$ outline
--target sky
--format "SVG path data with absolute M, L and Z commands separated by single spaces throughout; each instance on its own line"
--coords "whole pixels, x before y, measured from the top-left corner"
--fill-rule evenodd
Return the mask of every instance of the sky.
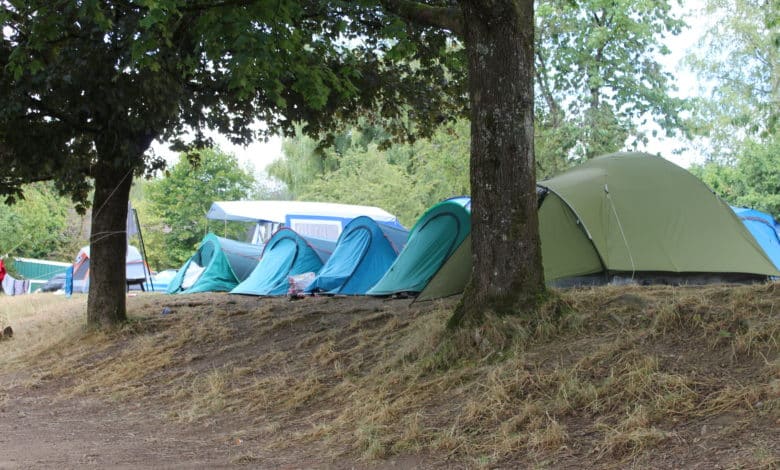
M 689 27 L 679 35 L 666 38 L 665 42 L 671 53 L 658 59 L 668 72 L 677 77 L 676 85 L 678 89 L 677 96 L 682 98 L 696 96 L 699 92 L 699 84 L 694 74 L 687 70 L 683 64 L 684 57 L 695 47 L 698 40 L 706 30 L 708 25 L 707 18 L 701 14 L 705 0 L 685 0 L 682 6 L 672 0 L 674 14 L 684 15 Z M 259 179 L 265 177 L 264 169 L 273 161 L 282 156 L 282 137 L 273 137 L 267 142 L 256 142 L 246 146 L 234 145 L 217 133 L 210 133 L 214 140 L 224 151 L 236 155 L 240 162 L 252 164 Z M 704 156 L 691 148 L 678 155 L 674 151 L 686 145 L 683 141 L 661 137 L 659 131 L 659 137 L 652 138 L 648 144 L 639 149 L 652 153 L 658 153 L 680 166 L 687 168 L 693 163 L 704 161 Z M 168 150 L 165 144 L 155 142 L 153 146 L 155 153 L 163 156 L 173 165 L 176 161 L 176 155 Z M 661 129 L 651 125 L 645 130 Z

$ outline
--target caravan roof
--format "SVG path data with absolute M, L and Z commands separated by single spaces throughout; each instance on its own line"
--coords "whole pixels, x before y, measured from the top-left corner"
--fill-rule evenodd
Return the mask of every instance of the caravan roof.
M 367 216 L 382 224 L 402 228 L 397 217 L 378 207 L 332 203 L 297 201 L 215 201 L 207 213 L 207 218 L 213 220 L 248 222 L 258 223 L 258 229 L 262 228 L 263 234 L 255 233 L 254 239 L 264 241 L 281 226 L 292 229 L 303 236 L 327 240 L 336 241 L 344 228 L 353 219 L 360 216 Z
M 207 214 L 207 218 L 214 220 L 242 221 L 247 222 L 266 221 L 280 223 L 288 223 L 291 218 L 297 216 L 317 216 L 328 218 L 352 219 L 356 217 L 364 215 L 382 223 L 399 224 L 397 217 L 382 209 L 371 206 L 340 204 L 336 203 L 294 201 L 214 201 Z

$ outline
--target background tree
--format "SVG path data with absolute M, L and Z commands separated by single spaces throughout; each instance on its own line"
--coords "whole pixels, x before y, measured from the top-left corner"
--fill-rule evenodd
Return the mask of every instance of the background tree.
M 780 3 L 754 0 L 711 0 L 706 3 L 705 13 L 715 21 L 700 42 L 697 52 L 687 59 L 704 84 L 703 97 L 698 100 L 696 130 L 703 137 L 699 143 L 708 156 L 708 161 L 691 169 L 731 204 L 756 208 L 780 216 L 780 163 L 777 157 L 780 150 L 780 50 L 780 23 L 776 22 L 780 14 Z
M 275 2 L 224 2 L 164 0 L 118 2 L 105 0 L 3 2 L 0 17 L 4 33 L 0 47 L 0 148 L 5 171 L 0 178 L 0 190 L 11 202 L 22 195 L 24 182 L 55 179 L 58 189 L 70 193 L 82 211 L 92 188 L 92 266 L 87 318 L 91 325 L 112 324 L 126 319 L 123 259 L 127 202 L 133 175 L 164 164 L 146 151 L 153 140 L 176 138 L 179 144 L 208 145 L 203 129 L 211 126 L 239 144 L 255 137 L 250 124 L 258 118 L 266 122 L 265 134 L 290 131 L 294 121 L 307 122 L 307 132 L 317 133 L 355 119 L 358 114 L 372 109 L 394 137 L 405 138 L 422 133 L 464 109 L 459 52 L 447 47 L 448 33 L 428 28 L 405 27 L 399 20 L 387 17 L 374 2 L 331 2 L 282 0 Z M 415 128 L 397 117 L 407 116 L 413 102 Z M 180 137 L 193 135 L 190 143 Z
M 54 260 L 71 260 L 86 238 L 86 234 L 80 230 L 82 218 L 69 209 L 69 200 L 58 195 L 51 183 L 34 183 L 25 188 L 25 198 L 12 206 L 0 203 L 0 256 L 6 255 Z
M 714 159 L 732 159 L 741 145 L 742 140 L 748 137 L 766 138 L 777 133 L 780 110 L 780 48 L 775 40 L 779 35 L 777 23 L 770 27 L 771 19 L 780 15 L 780 6 L 777 2 L 757 0 L 708 0 L 703 13 L 714 20 L 710 28 L 701 39 L 695 52 L 688 56 L 688 62 L 700 78 L 703 88 L 697 109 L 698 113 L 697 131 L 707 137 L 707 153 Z
M 149 264 L 157 269 L 178 268 L 191 255 L 209 228 L 205 216 L 213 201 L 222 200 L 240 200 L 249 198 L 256 184 L 252 168 L 242 168 L 235 156 L 227 154 L 217 149 L 204 149 L 195 154 L 181 154 L 178 161 L 163 178 L 152 180 L 144 185 L 144 199 L 136 207 L 140 215 Z M 246 228 L 243 224 L 231 223 L 210 228 L 218 235 L 240 240 L 245 238 Z
M 670 96 L 675 89 L 673 76 L 663 71 L 657 57 L 670 52 L 663 44 L 664 37 L 679 33 L 684 23 L 672 14 L 670 1 L 619 2 L 542 0 L 536 13 L 536 64 L 535 149 L 538 178 L 547 178 L 569 167 L 584 158 L 634 147 L 648 140 L 643 125 L 654 120 L 667 134 L 684 133 L 681 113 L 688 109 L 688 102 Z M 287 184 L 295 194 L 298 177 L 304 185 L 316 174 L 324 174 L 338 168 L 338 159 L 324 157 L 299 160 L 294 155 L 300 152 L 307 153 L 317 148 L 317 142 L 311 139 L 308 144 L 298 141 L 284 148 L 289 164 L 283 160 L 275 164 L 273 173 Z M 460 126 L 454 134 L 453 142 L 469 145 L 468 128 Z
M 671 13 L 671 0 L 614 1 L 592 0 L 573 2 L 566 0 L 539 0 L 536 21 L 535 77 L 537 88 L 537 156 L 543 176 L 547 177 L 567 164 L 566 160 L 588 158 L 648 142 L 642 126 L 650 120 L 654 121 L 670 136 L 685 129 L 680 114 L 685 108 L 684 102 L 670 95 L 675 89 L 673 75 L 664 71 L 657 57 L 670 52 L 661 39 L 680 32 L 685 23 Z
M 780 219 L 780 153 L 780 139 L 776 137 L 770 140 L 745 139 L 741 144 L 741 148 L 733 163 L 712 161 L 699 165 L 695 165 L 691 168 L 692 172 L 707 184 L 719 195 L 732 205 L 753 208 L 769 213 Z
M 379 148 L 386 134 L 375 128 L 369 133 L 354 128 L 337 138 L 338 145 L 325 149 L 318 149 L 316 140 L 303 134 L 286 140 L 283 145 L 283 158 L 274 161 L 269 167 L 269 174 L 281 181 L 290 189 L 292 197 L 300 199 L 375 205 L 383 208 L 398 216 L 403 224 L 410 227 L 427 208 L 443 199 L 469 193 L 469 125 L 464 119 L 450 125 L 443 126 L 430 137 L 409 144 L 397 145 L 384 149 Z

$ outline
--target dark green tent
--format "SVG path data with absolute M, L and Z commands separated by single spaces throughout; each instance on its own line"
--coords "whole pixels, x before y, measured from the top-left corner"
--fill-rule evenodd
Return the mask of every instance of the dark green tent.
M 735 214 L 705 185 L 687 171 L 660 157 L 647 154 L 619 153 L 596 158 L 539 184 L 543 191 L 539 212 L 540 232 L 545 279 L 550 283 L 561 285 L 610 281 L 615 276 L 633 279 L 667 282 L 690 282 L 761 279 L 780 274 Z M 461 260 L 459 265 L 444 266 L 417 299 L 436 298 L 462 291 L 465 284 L 462 273 L 470 271 L 471 256 L 453 255 Z

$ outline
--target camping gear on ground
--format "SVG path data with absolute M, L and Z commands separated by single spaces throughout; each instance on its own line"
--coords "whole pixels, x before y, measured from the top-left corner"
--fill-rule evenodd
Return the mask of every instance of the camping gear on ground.
M 90 246 L 85 246 L 79 251 L 73 264 L 72 292 L 80 293 L 84 293 L 88 292 L 90 282 L 89 277 L 91 261 L 90 260 Z M 148 268 L 146 267 L 141 255 L 137 248 L 131 245 L 127 245 L 126 260 L 126 280 L 128 284 L 143 282 L 147 276 Z
M 732 209 L 737 215 L 776 267 L 780 270 L 780 234 L 776 229 L 777 225 L 772 215 L 753 209 L 737 207 L 732 207 Z
M 564 286 L 617 282 L 668 283 L 741 282 L 766 279 L 780 273 L 732 210 L 703 183 L 687 171 L 660 157 L 642 153 L 617 153 L 593 159 L 548 180 L 539 182 L 539 222 L 545 280 L 551 285 Z M 417 300 L 427 300 L 462 291 L 471 269 L 470 243 L 461 247 L 456 255 L 461 266 L 450 265 L 447 270 L 440 270 Z
M 292 300 L 303 298 L 306 296 L 306 291 L 310 286 L 316 277 L 316 273 L 312 272 L 306 272 L 288 277 L 288 287 L 287 296 Z
M 471 225 L 470 214 L 470 197 L 460 197 L 443 201 L 433 206 L 420 217 L 410 233 L 406 245 L 386 273 L 366 294 L 371 295 L 389 295 L 403 292 L 416 293 L 422 291 L 432 277 L 456 250 L 470 232 Z
M 260 261 L 249 276 L 230 292 L 234 294 L 265 295 L 286 295 L 289 288 L 289 277 L 308 272 L 318 272 L 325 261 L 329 258 L 335 247 L 335 243 L 330 241 L 304 237 L 290 229 L 282 228 L 275 233 L 267 242 Z
M 363 295 L 385 274 L 405 245 L 409 232 L 405 229 L 379 224 L 369 217 L 362 216 L 354 219 L 345 227 L 339 238 L 334 251 L 306 291 L 312 293 Z
M 305 237 L 336 241 L 347 224 L 353 219 L 360 216 L 367 216 L 381 224 L 388 225 L 403 229 L 396 216 L 376 207 L 368 206 L 319 202 L 292 201 L 215 201 L 207 213 L 207 218 L 212 220 L 250 222 L 256 224 L 252 239 L 255 244 L 265 243 L 279 228 L 286 227 Z
M 226 292 L 231 290 L 242 281 L 246 279 L 258 263 L 263 249 L 262 245 L 254 245 L 224 238 L 209 233 L 203 238 L 194 254 L 183 265 L 168 285 L 166 293 Z

